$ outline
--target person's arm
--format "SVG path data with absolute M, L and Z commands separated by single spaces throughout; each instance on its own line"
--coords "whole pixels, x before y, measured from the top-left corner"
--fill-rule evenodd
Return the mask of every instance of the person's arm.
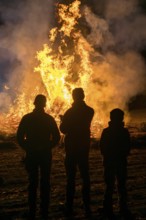
M 67 111 L 64 115 L 63 117 L 62 115 L 62 120 L 60 126 L 60 131 L 64 134 L 68 133 L 69 127 L 69 125 L 70 117 L 68 117 L 69 113 Z
M 94 110 L 95 109 L 91 108 L 91 122 L 94 116 Z
M 106 141 L 106 134 L 105 130 L 103 130 L 101 136 L 99 143 L 99 145 L 100 151 L 103 156 L 105 155 Z
M 22 120 L 21 120 L 17 130 L 16 136 L 18 143 L 20 146 L 21 147 L 26 151 L 26 146 L 27 148 L 26 144 L 25 135 L 26 134 L 25 129 L 25 120 L 23 116 Z
M 51 146 L 54 147 L 59 143 L 60 139 L 60 133 L 57 125 L 55 120 L 53 118 L 52 121 L 52 136 L 51 140 L 52 138 L 51 142 Z
M 127 152 L 127 157 L 130 153 L 131 147 L 131 139 L 130 134 L 127 128 L 126 130 L 126 144 L 127 142 L 126 146 Z

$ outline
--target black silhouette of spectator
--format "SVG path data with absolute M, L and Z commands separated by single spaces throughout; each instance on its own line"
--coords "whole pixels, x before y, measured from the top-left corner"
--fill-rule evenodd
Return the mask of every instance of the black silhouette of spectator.
M 128 129 L 127 130 L 124 126 L 123 118 L 124 120 L 124 113 L 121 109 L 115 108 L 117 109 L 113 109 L 110 113 L 110 118 L 111 120 L 108 127 L 104 129 L 101 135 L 100 143 L 100 147 L 101 153 L 103 157 L 104 175 L 104 179 L 106 187 L 105 191 L 103 205 L 105 214 L 106 213 L 108 217 L 108 218 L 113 220 L 114 218 L 113 206 L 112 202 L 113 190 L 114 192 L 115 179 L 117 182 L 117 187 L 119 196 L 119 200 L 120 212 L 124 215 L 128 214 L 129 213 L 127 205 L 127 192 L 126 188 L 127 170 L 127 158 L 130 152 L 130 145 L 131 147 L 130 139 L 130 135 Z
M 94 114 L 94 110 L 90 107 L 85 104 L 84 99 L 84 92 L 82 88 L 75 88 L 72 93 L 72 96 L 74 101 L 71 108 L 67 110 L 62 118 L 62 122 L 60 126 L 61 132 L 65 134 L 65 151 L 66 155 L 65 160 L 65 165 L 67 178 L 66 195 L 66 215 L 73 215 L 73 203 L 75 191 L 75 179 L 77 167 L 78 167 L 80 172 L 83 183 L 82 188 L 82 193 L 86 214 L 90 215 L 90 183 L 89 168 L 89 164 L 88 157 L 89 159 L 90 137 L 90 125 Z
M 60 139 L 60 134 L 56 123 L 53 117 L 46 113 L 45 113 L 44 109 L 46 105 L 46 97 L 41 94 L 36 96 L 34 103 L 35 107 L 32 113 L 24 115 L 19 125 L 17 132 L 17 139 L 19 144 L 26 152 L 25 166 L 28 173 L 29 180 L 28 193 L 29 215 L 30 220 L 35 219 L 36 211 L 37 189 L 40 181 L 40 212 L 43 218 L 47 219 L 48 214 L 48 210 L 50 195 L 50 173 L 51 169 L 52 149 L 55 145 L 56 146 Z M 40 175 L 40 180 L 39 179 L 39 173 Z

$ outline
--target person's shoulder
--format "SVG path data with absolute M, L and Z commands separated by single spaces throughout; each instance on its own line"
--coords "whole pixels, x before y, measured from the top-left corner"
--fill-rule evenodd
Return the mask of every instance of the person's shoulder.
M 124 132 L 129 134 L 130 133 L 127 127 L 123 127 Z
M 87 105 L 86 105 L 88 109 L 90 109 L 91 111 L 95 111 L 94 110 L 91 106 Z
M 74 111 L 74 109 L 75 108 L 71 107 L 69 108 L 65 111 L 64 115 L 67 115 Z
M 33 113 L 31 112 L 26 114 L 21 118 L 23 119 L 27 119 L 31 117 L 32 117 Z
M 110 128 L 109 127 L 105 127 L 105 129 L 104 127 L 102 132 L 105 133 L 110 131 Z
M 101 132 L 101 136 L 103 137 L 104 135 L 104 137 L 108 135 L 109 135 L 110 131 L 109 127 L 107 127 L 103 128 L 103 130 Z
M 91 112 L 94 113 L 94 109 L 90 106 L 86 104 L 86 108 Z
M 44 114 L 47 119 L 51 121 L 55 121 L 55 118 L 51 115 L 45 112 L 44 113 Z

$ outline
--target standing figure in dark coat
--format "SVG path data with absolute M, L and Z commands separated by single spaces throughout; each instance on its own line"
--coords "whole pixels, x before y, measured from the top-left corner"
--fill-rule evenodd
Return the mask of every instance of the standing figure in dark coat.
M 74 101 L 71 108 L 66 111 L 63 117 L 60 127 L 61 132 L 65 134 L 65 151 L 66 155 L 65 160 L 65 165 L 67 178 L 66 195 L 66 211 L 68 215 L 72 213 L 74 195 L 75 193 L 75 182 L 76 170 L 78 166 L 83 183 L 82 188 L 82 193 L 86 214 L 90 214 L 90 184 L 89 167 L 89 163 L 88 158 L 89 160 L 90 137 L 90 127 L 92 119 L 94 114 L 94 110 L 90 107 L 85 104 L 84 99 L 84 92 L 82 88 L 75 88 L 72 93 L 72 96 Z
M 32 113 L 24 115 L 19 125 L 17 132 L 17 139 L 19 144 L 26 152 L 25 166 L 28 173 L 29 179 L 28 195 L 29 213 L 30 220 L 35 219 L 36 210 L 37 190 L 39 183 L 39 173 L 40 175 L 40 202 L 41 200 L 40 208 L 41 214 L 44 219 L 47 219 L 50 193 L 50 174 L 51 170 L 52 148 L 59 142 L 60 138 L 60 134 L 56 123 L 53 117 L 46 113 L 45 113 L 44 109 L 46 105 L 46 97 L 40 94 L 35 97 L 34 103 L 35 107 Z
M 105 213 L 107 213 L 108 217 L 113 220 L 114 218 L 112 202 L 112 197 L 114 189 L 115 181 L 116 179 L 117 183 L 117 186 L 119 197 L 120 212 L 124 213 L 128 213 L 127 204 L 127 193 L 126 189 L 127 169 L 127 158 L 130 152 L 130 136 L 129 132 L 124 126 L 124 121 L 123 123 L 124 116 L 124 112 L 120 109 L 116 108 L 118 109 L 113 109 L 110 113 L 110 117 L 111 121 L 109 122 L 109 126 L 103 130 L 100 141 L 100 147 L 101 153 L 103 157 L 104 173 L 104 179 L 106 186 L 104 197 L 104 201 L 103 204 Z

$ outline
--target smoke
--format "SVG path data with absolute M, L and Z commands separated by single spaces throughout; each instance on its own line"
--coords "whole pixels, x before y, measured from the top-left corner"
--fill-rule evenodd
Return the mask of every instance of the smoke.
M 123 50 L 138 50 L 136 51 L 143 49 L 146 45 L 146 30 L 145 26 L 146 20 L 146 15 L 144 14 L 143 13 L 138 4 L 139 1 L 135 0 L 129 1 L 123 1 L 119 0 L 115 3 L 113 2 L 115 1 L 111 0 L 107 2 L 106 11 L 105 16 L 108 22 L 108 23 L 112 23 L 111 26 L 112 30 L 114 34 L 115 44 L 118 49 Z
M 4 109 L 7 110 L 19 92 L 25 89 L 32 91 L 37 86 L 39 87 L 40 82 L 39 77 L 36 73 L 33 72 L 33 68 L 36 61 L 35 59 L 36 51 L 43 47 L 41 46 L 47 42 L 49 29 L 53 26 L 54 18 L 53 20 L 54 8 L 54 0 L 49 0 L 22 1 L 16 0 L 12 2 L 10 1 L 1 1 L 0 6 L 0 50 L 1 54 L 0 65 L 0 110 L 4 111 Z M 34 88 L 31 87 L 34 86 Z
M 94 7 L 94 13 L 92 7 L 84 6 L 83 11 L 87 25 L 90 31 L 86 38 L 90 44 L 92 44 L 97 53 L 101 55 L 100 58 L 96 57 L 96 52 L 94 59 L 94 69 L 93 80 L 92 85 L 90 85 L 92 89 L 90 95 L 89 93 L 91 103 L 96 103 L 95 108 L 99 105 L 101 110 L 100 115 L 102 115 L 102 112 L 107 113 L 113 108 L 118 107 L 122 108 L 126 110 L 128 104 L 132 97 L 143 92 L 145 88 L 146 84 L 146 79 L 145 62 L 140 52 L 146 45 L 146 30 L 145 26 L 146 22 L 146 15 L 142 11 L 139 6 L 137 0 L 132 0 L 128 1 L 124 0 L 106 0 L 102 6 L 104 5 L 104 7 Z M 100 17 L 97 12 L 99 8 L 100 8 Z M 94 95 L 96 90 L 96 96 L 92 97 L 93 93 Z M 96 1 L 91 2 L 96 5 Z M 101 0 L 99 4 L 102 4 Z
M 127 105 L 132 98 L 138 94 L 142 93 L 145 89 L 146 83 L 145 63 L 140 52 L 146 45 L 146 31 L 145 27 L 146 21 L 146 16 L 140 7 L 137 0 L 90 0 L 92 1 L 82 0 L 81 12 L 83 20 L 88 31 L 86 31 L 80 26 L 81 30 L 85 38 L 92 46 L 93 50 L 91 56 L 91 61 L 93 70 L 92 79 L 88 84 L 87 99 L 88 103 L 94 108 L 97 115 L 98 120 L 105 118 L 105 114 L 109 114 L 110 109 L 117 107 L 127 110 Z M 27 97 L 33 96 L 44 88 L 39 73 L 33 71 L 33 67 L 37 66 L 36 51 L 42 50 L 43 44 L 49 43 L 48 37 L 49 31 L 52 27 L 56 26 L 55 15 L 55 3 L 66 3 L 66 0 L 37 0 L 33 1 L 25 0 L 15 0 L 11 1 L 1 0 L 0 7 L 0 112 L 7 112 L 10 106 L 15 100 L 18 94 L 23 94 L 27 90 Z M 74 1 L 69 0 L 68 5 Z
M 139 51 L 146 46 L 146 30 L 145 26 L 146 20 L 146 16 L 143 12 L 138 3 L 138 0 L 132 0 L 128 1 L 124 0 L 116 0 L 118 1 L 110 0 L 104 0 L 104 7 L 102 11 L 102 17 L 95 13 L 93 11 L 86 7 L 84 9 L 86 20 L 90 28 L 90 34 L 87 39 L 95 46 L 98 42 L 99 39 L 103 42 L 99 42 L 99 46 L 103 49 L 111 45 L 113 46 L 113 48 L 119 52 L 124 52 L 128 50 L 135 50 Z

